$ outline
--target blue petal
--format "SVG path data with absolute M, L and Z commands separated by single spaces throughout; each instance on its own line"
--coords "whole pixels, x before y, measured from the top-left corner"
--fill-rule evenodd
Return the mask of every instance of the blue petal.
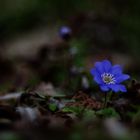
M 127 90 L 125 86 L 124 85 L 120 85 L 120 91 L 125 92 L 127 92 Z
M 92 69 L 90 70 L 92 71 L 90 71 L 93 76 L 96 76 L 101 77 L 101 74 L 94 68 Z
M 96 83 L 100 84 L 104 83 L 103 82 L 100 76 L 95 76 L 94 79 Z
M 90 71 L 90 72 L 93 76 L 97 75 L 97 72 L 95 68 L 92 68 Z
M 120 91 L 120 89 L 119 85 L 113 84 L 115 85 L 109 85 L 109 87 L 110 87 L 112 91 L 116 92 Z
M 111 72 L 113 73 L 111 74 L 117 75 L 122 73 L 122 67 L 119 65 L 114 65 L 112 68 Z
M 99 72 L 94 68 L 92 68 L 90 72 L 91 72 L 91 73 L 94 77 L 94 81 L 99 84 L 101 84 L 102 83 L 101 74 L 99 74 Z
M 96 70 L 101 74 L 104 73 L 104 67 L 102 62 L 96 62 L 95 65 Z
M 127 91 L 125 86 L 120 84 L 116 84 L 108 86 L 113 90 L 111 91 L 117 92 L 121 91 L 122 92 L 126 92 Z
M 102 91 L 109 91 L 109 90 L 108 86 L 104 85 L 101 85 L 100 88 Z
M 110 61 L 106 60 L 105 60 L 102 62 L 104 67 L 105 72 L 109 72 L 111 70 L 112 66 Z
M 130 76 L 126 74 L 122 74 L 120 75 L 114 78 L 116 78 L 116 83 L 120 83 L 130 78 Z

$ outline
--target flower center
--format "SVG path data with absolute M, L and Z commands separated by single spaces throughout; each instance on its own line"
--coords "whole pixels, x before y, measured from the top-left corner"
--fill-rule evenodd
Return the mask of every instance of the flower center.
M 101 76 L 102 79 L 105 84 L 115 84 L 116 81 L 114 75 L 109 73 L 103 73 Z

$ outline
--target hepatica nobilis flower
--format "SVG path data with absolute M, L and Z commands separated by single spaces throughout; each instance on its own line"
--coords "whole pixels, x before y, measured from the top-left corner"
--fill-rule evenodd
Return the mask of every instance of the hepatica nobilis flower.
M 122 84 L 121 83 L 126 80 L 130 78 L 130 76 L 126 74 L 123 74 L 122 71 L 122 67 L 120 65 L 116 65 L 112 66 L 111 62 L 107 60 L 103 60 L 105 61 L 97 62 L 95 63 L 95 67 L 91 69 L 91 73 L 94 77 L 95 82 L 98 84 L 99 84 L 101 90 L 103 91 L 107 91 L 111 90 L 115 92 L 120 92 L 118 91 L 125 92 L 127 91 L 125 86 Z
M 62 26 L 59 30 L 59 34 L 62 39 L 66 40 L 70 39 L 72 33 L 72 29 L 68 26 Z

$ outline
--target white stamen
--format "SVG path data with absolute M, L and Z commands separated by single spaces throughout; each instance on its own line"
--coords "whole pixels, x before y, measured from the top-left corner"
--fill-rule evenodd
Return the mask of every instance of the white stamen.
M 116 81 L 114 75 L 109 73 L 103 73 L 101 76 L 102 79 L 105 84 L 115 84 Z

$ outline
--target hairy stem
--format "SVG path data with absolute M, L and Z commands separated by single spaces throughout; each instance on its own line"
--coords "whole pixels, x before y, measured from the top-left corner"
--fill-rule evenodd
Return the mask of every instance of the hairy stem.
M 104 102 L 104 108 L 106 108 L 107 104 L 107 93 L 105 93 Z

